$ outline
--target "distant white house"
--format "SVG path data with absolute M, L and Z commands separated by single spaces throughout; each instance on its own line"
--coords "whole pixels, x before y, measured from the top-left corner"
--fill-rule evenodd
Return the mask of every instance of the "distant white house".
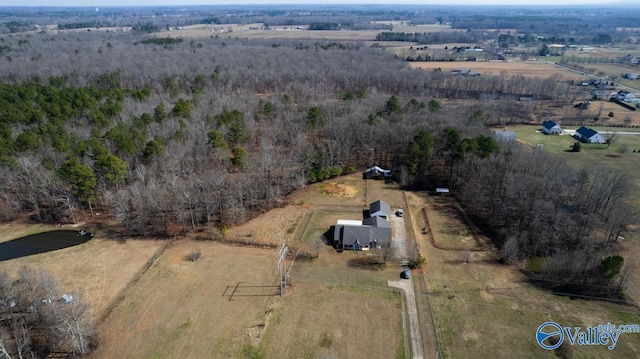
M 637 79 L 639 78 L 639 74 L 637 73 L 625 73 L 623 76 L 624 78 L 629 79 Z
M 607 142 L 607 139 L 603 135 L 596 131 L 592 129 L 583 126 L 578 128 L 575 133 L 575 137 L 581 141 L 587 143 L 597 143 L 602 144 Z
M 376 165 L 369 168 L 364 172 L 363 173 L 363 179 L 370 179 L 391 178 L 392 174 L 391 170 L 387 170 L 380 167 Z
M 501 131 L 494 131 L 493 130 L 496 141 L 505 142 L 513 142 L 517 140 L 516 132 L 512 131 L 503 130 Z
M 558 124 L 551 120 L 546 120 L 548 121 L 544 121 L 542 127 L 541 132 L 542 132 L 549 135 L 558 135 L 562 133 L 562 129 Z
M 633 93 L 626 91 L 622 91 L 622 90 L 617 93 L 613 96 L 618 100 L 623 101 L 630 101 L 634 99 L 635 99 L 635 95 Z

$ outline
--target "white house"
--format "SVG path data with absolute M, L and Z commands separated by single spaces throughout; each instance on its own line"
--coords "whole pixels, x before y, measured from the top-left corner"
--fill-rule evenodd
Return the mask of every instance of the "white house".
M 624 101 L 630 101 L 635 98 L 635 95 L 633 93 L 626 91 L 620 91 L 614 96 L 617 100 Z
M 391 170 L 387 170 L 380 167 L 376 165 L 369 168 L 364 172 L 363 173 L 363 179 L 374 179 L 387 178 L 391 178 L 392 174 Z
M 634 73 L 625 73 L 623 77 L 629 79 L 638 79 L 639 75 L 640 74 Z
M 607 142 L 607 139 L 603 135 L 592 129 L 583 126 L 579 128 L 575 131 L 575 137 L 583 142 L 588 143 L 597 143 L 602 144 Z
M 558 135 L 562 133 L 562 129 L 558 124 L 551 120 L 546 120 L 548 121 L 544 121 L 542 127 L 541 132 L 542 132 L 549 135 Z

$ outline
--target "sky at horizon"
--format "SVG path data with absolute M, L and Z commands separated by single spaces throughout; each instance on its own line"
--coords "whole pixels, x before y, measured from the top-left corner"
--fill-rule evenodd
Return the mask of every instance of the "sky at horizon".
M 256 0 L 53 0 L 4 0 L 0 6 L 60 6 L 97 7 L 144 6 L 177 6 L 200 5 L 262 5 L 271 4 L 275 5 L 284 4 L 297 4 L 301 5 L 308 4 L 316 5 L 327 4 L 356 4 L 363 5 L 367 4 L 408 5 L 494 5 L 527 6 L 576 6 L 622 4 L 616 0 L 460 0 L 450 3 L 444 3 L 440 0 L 400 0 L 396 1 L 390 0 L 348 0 L 344 1 L 334 0 L 272 0 L 267 3 Z

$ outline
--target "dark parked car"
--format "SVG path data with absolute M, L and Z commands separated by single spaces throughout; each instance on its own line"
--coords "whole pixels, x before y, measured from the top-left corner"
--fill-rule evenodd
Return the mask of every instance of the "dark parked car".
M 406 269 L 402 271 L 400 275 L 401 279 L 410 279 L 411 277 L 411 273 L 409 269 Z

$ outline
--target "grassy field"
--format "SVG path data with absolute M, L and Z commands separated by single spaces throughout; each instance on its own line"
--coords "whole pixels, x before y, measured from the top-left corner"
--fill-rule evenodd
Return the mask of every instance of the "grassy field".
M 497 250 L 471 252 L 469 262 L 463 264 L 459 251 L 441 250 L 434 248 L 426 235 L 416 235 L 422 251 L 428 261 L 423 270 L 426 278 L 428 295 L 433 311 L 442 358 L 556 358 L 555 354 L 539 347 L 535 340 L 537 326 L 551 319 L 565 326 L 583 326 L 605 324 L 609 322 L 619 324 L 636 323 L 640 321 L 640 315 L 636 308 L 599 301 L 587 301 L 556 296 L 527 284 L 524 277 L 515 267 L 499 264 Z M 640 334 L 623 334 L 615 350 L 610 351 L 602 347 L 573 347 L 577 358 L 591 358 L 637 357 L 640 347 Z M 412 212 L 416 214 L 425 206 L 434 206 L 433 198 L 426 193 L 412 192 L 407 194 Z M 415 227 L 424 226 L 424 217 L 415 214 Z M 436 227 L 437 236 L 441 229 Z
M 443 62 L 410 62 L 411 67 L 425 69 L 434 69 L 439 68 L 445 71 L 451 71 L 457 68 L 466 68 L 474 70 L 482 74 L 499 75 L 503 74 L 510 75 L 519 75 L 537 77 L 548 77 L 557 74 L 561 75 L 563 79 L 578 79 L 584 77 L 566 69 L 560 68 L 548 63 L 535 61 L 517 61 L 481 62 L 450 62 L 447 61 Z
M 335 225 L 338 219 L 353 220 L 363 220 L 363 214 L 361 210 L 354 209 L 350 211 L 332 210 L 319 210 L 319 209 L 312 212 L 307 226 L 303 230 L 303 234 L 299 237 L 302 242 L 309 242 L 321 238 L 326 231 L 332 226 Z
M 21 265 L 27 265 L 48 270 L 60 281 L 61 289 L 66 292 L 83 293 L 84 298 L 90 305 L 90 312 L 94 318 L 98 319 L 103 315 L 105 310 L 115 301 L 130 282 L 153 256 L 162 248 L 164 242 L 148 240 L 129 241 L 113 240 L 98 232 L 92 240 L 77 246 L 51 252 L 0 262 L 0 269 L 6 270 L 13 274 Z M 5 241 L 21 237 L 30 234 L 59 229 L 51 226 L 16 224 L 5 224 L 0 227 L 0 241 Z
M 640 135 L 633 134 L 629 135 L 618 134 L 616 140 L 609 148 L 603 144 L 582 144 L 582 150 L 578 153 L 571 152 L 571 147 L 577 141 L 569 135 L 549 136 L 538 132 L 540 126 L 517 125 L 508 128 L 515 131 L 518 139 L 523 142 L 532 145 L 543 144 L 545 151 L 562 157 L 575 166 L 606 166 L 629 173 L 639 184 L 633 196 L 634 201 L 640 203 L 640 152 Z M 628 132 L 640 132 L 640 129 L 624 128 L 591 127 L 598 131 L 613 131 L 621 133 Z M 629 152 L 621 156 L 617 150 L 623 144 L 628 146 Z M 578 127 L 568 127 L 565 129 L 575 129 Z
M 481 243 L 476 239 L 474 234 L 464 218 L 460 208 L 458 209 L 451 197 L 440 197 L 434 199 L 432 206 L 428 207 L 426 212 L 431 228 L 434 232 L 431 233 L 435 247 L 442 249 L 466 250 L 476 249 L 480 247 Z
M 396 290 L 387 286 L 387 280 L 398 278 L 398 268 L 394 265 L 374 269 L 361 264 L 372 252 L 336 252 L 330 245 L 315 249 L 312 241 L 303 239 L 326 231 L 338 218 L 361 219 L 366 190 L 394 201 L 400 201 L 401 196 L 395 187 L 372 181 L 369 188 L 359 173 L 305 188 L 287 199 L 291 204 L 269 212 L 227 232 L 229 238 L 245 238 L 253 243 L 278 243 L 285 237 L 290 247 L 311 253 L 319 252 L 319 258 L 296 261 L 289 272 L 291 287 L 287 288 L 284 299 L 276 295 L 277 287 L 276 250 L 229 245 L 199 240 L 182 240 L 169 247 L 158 260 L 124 295 L 99 329 L 102 345 L 91 358 L 223 358 L 265 357 L 270 358 L 307 358 L 328 357 L 361 358 L 392 358 L 410 351 L 405 345 L 401 296 Z M 203 253 L 197 262 L 186 261 L 188 254 L 196 250 Z M 266 228 L 275 229 L 271 236 Z
M 254 332 L 251 328 L 258 328 L 266 323 L 268 309 L 278 307 L 277 286 L 276 251 L 218 244 L 213 242 L 185 241 L 177 243 L 166 251 L 162 257 L 126 294 L 99 330 L 101 345 L 91 358 L 243 358 L 242 351 L 251 351 L 251 341 L 260 337 L 260 331 Z M 188 261 L 186 257 L 192 250 L 199 250 L 202 254 L 197 262 Z

